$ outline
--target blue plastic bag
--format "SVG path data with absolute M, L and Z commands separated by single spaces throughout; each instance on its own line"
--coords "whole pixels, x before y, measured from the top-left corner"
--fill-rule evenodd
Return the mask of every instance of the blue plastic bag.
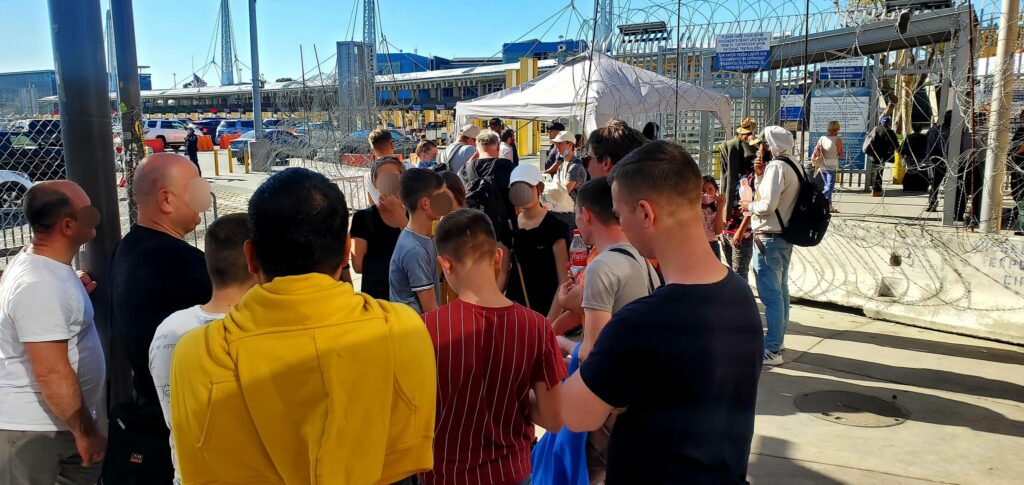
M 532 451 L 532 485 L 589 485 L 589 478 L 586 453 L 587 432 L 574 432 L 564 427 L 558 433 L 546 433 L 539 441 Z M 578 355 L 581 344 L 578 344 L 573 350 L 568 372 L 570 376 L 578 369 L 579 363 Z

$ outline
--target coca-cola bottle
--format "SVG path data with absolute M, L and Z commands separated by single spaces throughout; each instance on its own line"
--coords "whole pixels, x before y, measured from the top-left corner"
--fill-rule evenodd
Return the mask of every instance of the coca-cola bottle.
M 586 267 L 589 254 L 589 249 L 583 240 L 579 230 L 573 230 L 573 238 L 569 248 L 570 258 L 570 276 L 578 283 L 581 275 Z

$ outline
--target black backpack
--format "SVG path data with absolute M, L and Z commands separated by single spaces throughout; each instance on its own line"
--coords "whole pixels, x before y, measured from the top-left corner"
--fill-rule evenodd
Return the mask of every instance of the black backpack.
M 781 156 L 776 158 L 783 161 L 797 174 L 799 181 L 799 190 L 795 206 L 788 223 L 783 223 L 783 218 L 776 207 L 775 213 L 782 227 L 782 235 L 785 240 L 797 246 L 810 247 L 818 245 L 824 237 L 830 222 L 831 216 L 829 202 L 824 196 L 822 190 L 813 182 L 808 180 L 791 159 Z
M 463 168 L 463 179 L 466 183 L 466 207 L 479 210 L 485 213 L 491 221 L 496 234 L 502 234 L 509 229 L 507 225 L 509 220 L 506 201 L 508 197 L 507 190 L 503 194 L 495 175 L 495 165 L 498 159 L 492 159 L 492 163 L 484 174 L 479 173 L 478 160 L 470 160 Z

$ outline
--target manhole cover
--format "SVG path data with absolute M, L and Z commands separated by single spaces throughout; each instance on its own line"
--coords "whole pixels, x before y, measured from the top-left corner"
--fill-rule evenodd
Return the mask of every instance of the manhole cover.
M 796 407 L 802 411 L 823 420 L 839 424 L 861 427 L 887 427 L 901 424 L 907 420 L 909 413 L 902 407 L 894 402 L 863 394 L 845 391 L 819 391 L 802 393 L 796 396 L 794 400 Z

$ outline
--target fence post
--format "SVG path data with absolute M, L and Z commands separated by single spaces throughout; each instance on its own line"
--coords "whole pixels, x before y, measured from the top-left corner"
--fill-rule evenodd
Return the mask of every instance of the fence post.
M 213 151 L 215 166 L 215 176 L 220 176 L 219 163 L 219 154 L 218 156 L 219 149 L 215 148 Z
M 227 150 L 227 164 L 229 173 L 233 173 L 233 168 L 234 162 L 232 154 L 232 152 L 230 144 L 229 143 Z

